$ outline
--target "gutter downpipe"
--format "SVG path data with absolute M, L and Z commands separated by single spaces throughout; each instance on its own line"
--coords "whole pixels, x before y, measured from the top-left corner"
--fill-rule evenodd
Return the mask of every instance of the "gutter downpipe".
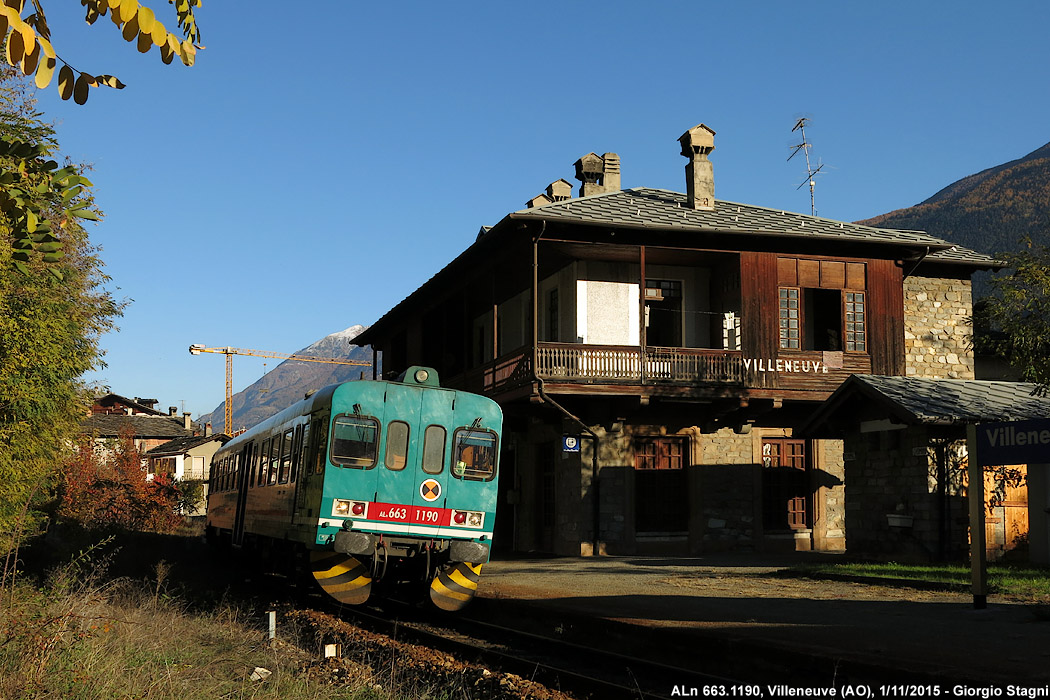
M 577 417 L 546 394 L 543 381 L 539 376 L 537 370 L 538 344 L 538 244 L 545 232 L 547 223 L 544 218 L 539 233 L 533 238 L 532 265 L 532 342 L 533 349 L 531 366 L 533 377 L 537 385 L 538 395 L 542 403 L 549 404 L 581 429 L 592 442 L 592 455 L 591 478 L 593 523 L 592 556 L 600 556 L 600 484 L 598 476 L 598 457 L 599 439 L 597 434 Z
M 906 262 L 911 262 L 913 263 L 910 268 L 902 274 L 902 279 L 907 277 L 911 275 L 922 261 L 929 255 L 931 251 L 930 246 L 926 246 L 926 250 L 923 254 L 913 261 L 903 261 Z

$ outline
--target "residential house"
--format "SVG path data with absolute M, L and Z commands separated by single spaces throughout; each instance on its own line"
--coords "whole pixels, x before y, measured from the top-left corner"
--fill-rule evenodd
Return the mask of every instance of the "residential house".
M 562 179 L 490 228 L 482 228 L 473 244 L 355 339 L 381 352 L 384 370 L 394 374 L 415 363 L 436 368 L 444 385 L 484 393 L 501 403 L 505 417 L 496 541 L 511 548 L 574 555 L 597 553 L 692 553 L 727 549 L 842 550 L 845 545 L 844 469 L 842 441 L 802 438 L 796 431 L 850 374 L 973 378 L 973 359 L 969 349 L 970 274 L 996 266 L 994 260 L 918 231 L 887 230 L 714 198 L 714 131 L 701 123 L 681 136 L 687 192 L 647 188 L 622 189 L 619 156 L 587 154 L 575 163 L 581 196 L 572 197 L 571 184 Z
M 176 438 L 151 449 L 146 454 L 149 475 L 165 474 L 176 480 L 195 480 L 204 482 L 203 497 L 197 508 L 187 515 L 203 515 L 206 508 L 207 498 L 207 484 L 210 474 L 211 459 L 215 452 L 232 438 L 223 434 L 212 434 L 210 430 L 206 430 L 204 435 L 198 435 Z
M 81 433 L 94 436 L 99 443 L 117 438 L 124 434 L 130 434 L 137 449 L 144 454 L 153 448 L 176 438 L 193 436 L 198 428 L 191 420 L 188 411 L 178 416 L 176 407 L 170 407 L 167 414 L 153 407 L 158 403 L 156 399 L 129 398 L 110 393 L 97 399 L 93 404 L 88 415 L 81 423 Z

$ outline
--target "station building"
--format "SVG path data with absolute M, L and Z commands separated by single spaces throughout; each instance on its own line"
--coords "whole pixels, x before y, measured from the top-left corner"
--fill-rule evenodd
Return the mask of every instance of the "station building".
M 443 385 L 489 395 L 502 405 L 505 419 L 496 541 L 516 550 L 564 554 L 685 554 L 725 550 L 842 550 L 845 546 L 844 459 L 841 439 L 805 439 L 798 430 L 851 374 L 910 377 L 974 379 L 970 332 L 972 272 L 998 267 L 993 259 L 917 231 L 883 229 L 715 199 L 713 167 L 714 131 L 701 123 L 679 138 L 685 162 L 685 193 L 641 187 L 621 190 L 620 159 L 615 153 L 588 154 L 575 162 L 578 197 L 567 180 L 556 180 L 543 193 L 481 232 L 469 247 L 354 340 L 381 352 L 386 375 L 417 364 L 437 368 Z

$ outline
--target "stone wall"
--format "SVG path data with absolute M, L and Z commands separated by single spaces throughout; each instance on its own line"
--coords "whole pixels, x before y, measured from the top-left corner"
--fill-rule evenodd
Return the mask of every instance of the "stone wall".
M 715 433 L 701 435 L 694 447 L 693 464 L 697 465 L 700 494 L 692 525 L 694 536 L 693 551 L 747 550 L 755 547 L 757 471 L 753 435 L 737 435 L 730 429 L 723 428 Z
M 915 426 L 906 429 L 848 435 L 845 440 L 847 487 L 845 493 L 848 551 L 852 554 L 892 560 L 922 562 L 955 557 L 966 550 L 967 525 L 965 500 L 960 494 L 961 467 L 956 461 L 947 467 L 944 486 L 939 489 L 936 453 L 929 445 L 926 429 Z
M 974 379 L 974 361 L 971 339 L 972 294 L 970 280 L 918 277 L 912 276 L 904 280 L 904 317 L 906 374 L 910 376 L 935 378 Z

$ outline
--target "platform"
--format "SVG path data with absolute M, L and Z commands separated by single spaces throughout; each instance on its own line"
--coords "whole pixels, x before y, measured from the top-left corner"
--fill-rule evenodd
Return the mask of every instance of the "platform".
M 827 561 L 838 555 L 796 553 L 781 555 L 729 554 L 684 558 L 612 557 L 588 558 L 517 558 L 491 561 L 484 569 L 474 615 L 527 620 L 538 629 L 553 626 L 559 635 L 575 632 L 580 642 L 600 638 L 635 649 L 671 647 L 665 654 L 669 662 L 743 682 L 825 684 L 832 680 L 856 679 L 874 683 L 936 683 L 952 698 L 954 686 L 1011 685 L 1039 690 L 1050 697 L 1050 616 L 1046 606 L 1011 602 L 992 595 L 984 610 L 975 610 L 967 593 L 785 577 L 780 571 L 804 561 Z

